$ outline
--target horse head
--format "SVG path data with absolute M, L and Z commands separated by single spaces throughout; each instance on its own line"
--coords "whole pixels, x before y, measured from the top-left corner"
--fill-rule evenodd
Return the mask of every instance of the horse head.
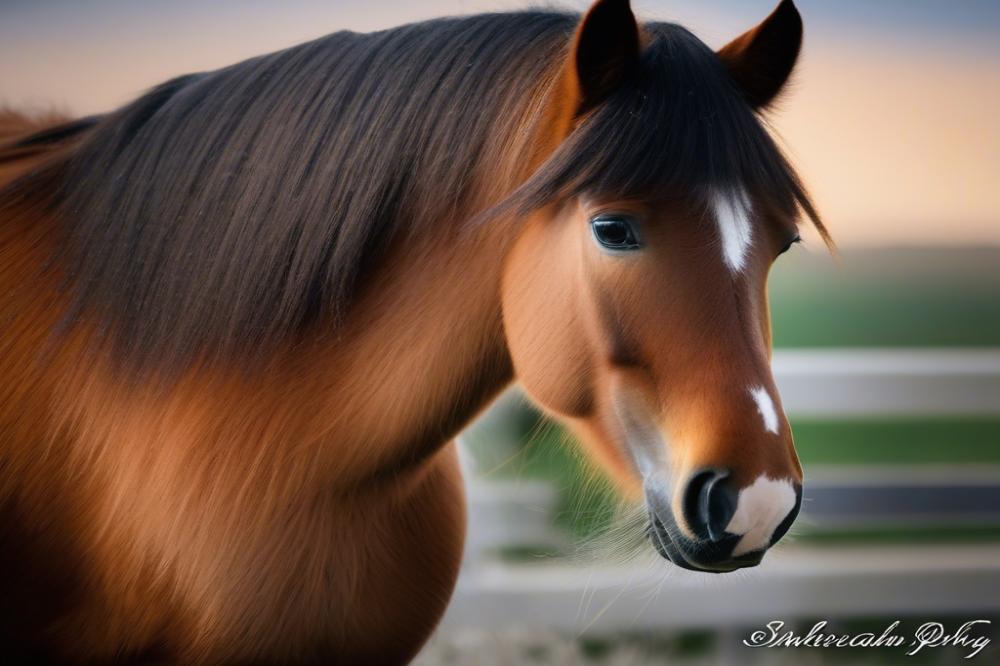
M 825 233 L 802 186 L 763 127 L 758 115 L 778 96 L 796 63 L 803 27 L 793 3 L 784 1 L 765 21 L 715 53 L 678 25 L 637 23 L 625 0 L 600 0 L 579 25 L 554 93 L 567 120 L 567 136 L 514 196 L 530 214 L 506 261 L 502 291 L 505 332 L 518 379 L 535 401 L 579 436 L 591 453 L 634 495 L 645 497 L 651 539 L 659 553 L 681 567 L 720 572 L 758 564 L 766 550 L 786 533 L 800 508 L 803 475 L 770 368 L 771 342 L 766 282 L 771 264 L 798 240 L 797 215 L 804 210 Z

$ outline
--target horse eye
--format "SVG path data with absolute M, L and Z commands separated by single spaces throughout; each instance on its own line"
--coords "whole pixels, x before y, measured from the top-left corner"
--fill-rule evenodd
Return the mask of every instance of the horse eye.
M 630 218 L 619 215 L 600 215 L 591 220 L 591 227 L 595 238 L 599 244 L 606 248 L 616 250 L 631 250 L 638 249 L 640 245 L 636 235 Z
M 792 246 L 801 241 L 801 239 L 799 236 L 795 236 L 792 240 L 787 243 L 779 252 L 779 255 L 783 254 L 789 250 L 790 250 Z

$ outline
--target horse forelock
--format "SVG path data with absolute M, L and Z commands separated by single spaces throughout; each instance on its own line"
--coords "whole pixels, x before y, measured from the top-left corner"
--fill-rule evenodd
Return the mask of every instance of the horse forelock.
M 646 43 L 638 72 L 587 117 L 538 170 L 496 209 L 525 212 L 582 194 L 598 194 L 608 198 L 653 200 L 660 199 L 695 199 L 698 205 L 710 205 L 716 191 L 746 191 L 749 197 L 764 199 L 793 219 L 803 211 L 828 241 L 826 231 L 805 187 L 769 133 L 765 120 L 751 108 L 713 51 L 683 27 L 666 23 L 645 24 Z

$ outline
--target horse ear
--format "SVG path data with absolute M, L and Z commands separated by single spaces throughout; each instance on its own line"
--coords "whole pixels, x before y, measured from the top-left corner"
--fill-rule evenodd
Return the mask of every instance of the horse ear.
M 577 29 L 573 43 L 569 65 L 572 83 L 576 89 L 576 115 L 583 114 L 601 102 L 626 79 L 633 74 L 638 65 L 640 50 L 639 29 L 628 0 L 597 0 L 584 17 Z
M 718 51 L 718 55 L 754 109 L 764 108 L 771 104 L 781 91 L 793 70 L 801 47 L 803 27 L 801 17 L 792 0 L 782 0 L 778 6 L 763 22 L 734 40 Z

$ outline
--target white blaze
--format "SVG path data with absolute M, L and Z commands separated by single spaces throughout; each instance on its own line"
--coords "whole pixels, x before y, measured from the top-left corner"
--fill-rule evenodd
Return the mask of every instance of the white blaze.
M 752 229 L 750 221 L 751 209 L 750 202 L 744 190 L 736 189 L 731 191 L 715 190 L 710 198 L 710 204 L 721 236 L 723 259 L 732 272 L 737 273 L 743 269 L 748 251 L 752 242 Z
M 770 540 L 775 530 L 794 508 L 796 500 L 796 494 L 792 483 L 786 479 L 774 480 L 761 475 L 753 483 L 739 492 L 736 511 L 725 530 L 729 533 L 743 535 L 732 552 L 733 557 L 765 548 L 770 545 Z
M 749 389 L 749 393 L 755 402 L 758 410 L 762 418 L 765 430 L 774 434 L 779 434 L 779 418 L 772 398 L 766 389 L 760 385 Z

